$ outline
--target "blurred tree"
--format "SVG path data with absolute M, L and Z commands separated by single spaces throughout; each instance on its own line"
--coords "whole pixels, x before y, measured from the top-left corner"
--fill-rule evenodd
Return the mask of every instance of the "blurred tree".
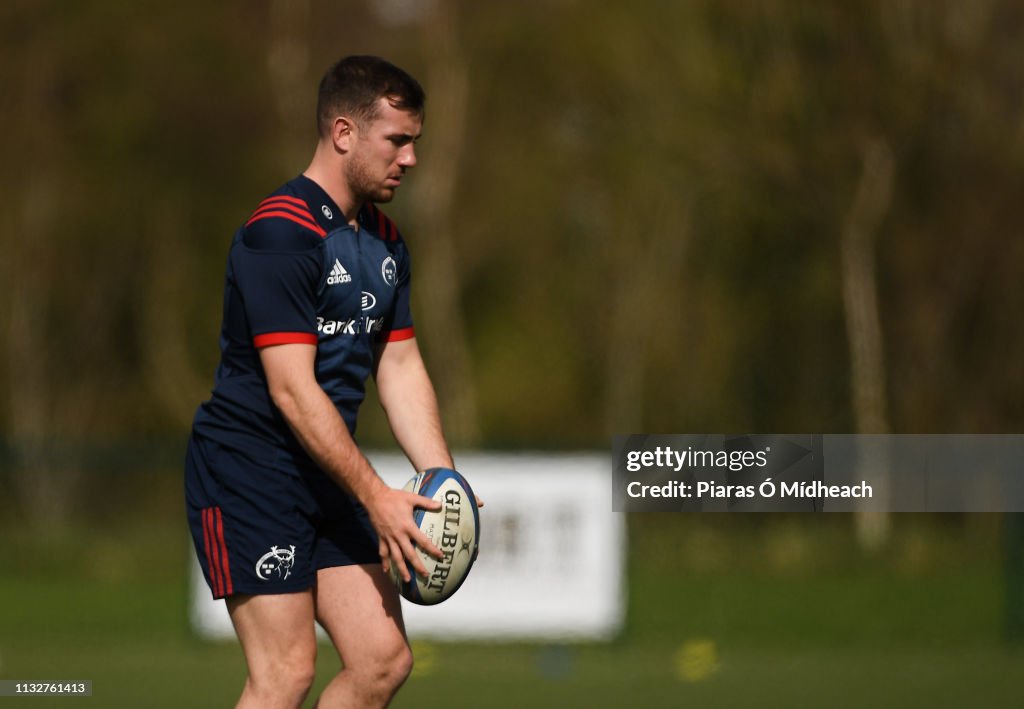
M 420 150 L 422 159 L 429 167 L 414 179 L 410 198 L 413 228 L 426 242 L 415 253 L 415 280 L 424 285 L 417 290 L 423 306 L 417 309 L 416 318 L 424 324 L 426 354 L 443 409 L 447 435 L 455 445 L 473 447 L 481 443 L 477 398 L 462 301 L 464 297 L 461 272 L 456 257 L 455 213 L 459 207 L 457 188 L 465 166 L 467 152 L 465 136 L 470 90 L 469 61 L 463 46 L 458 9 L 451 0 L 438 0 L 429 4 L 419 29 L 419 39 L 426 66 L 426 74 L 420 77 L 428 91 L 427 120 L 424 129 L 428 137 Z
M 7 431 L 14 457 L 14 488 L 23 500 L 25 513 L 31 523 L 45 528 L 63 523 L 76 496 L 80 475 L 73 462 L 61 459 L 56 450 L 56 431 L 66 424 L 75 432 L 83 430 L 77 423 L 88 416 L 98 394 L 96 383 L 75 385 L 52 374 L 65 364 L 53 344 L 62 338 L 53 331 L 61 312 L 55 286 L 67 271 L 67 262 L 59 248 L 68 202 L 65 195 L 75 187 L 74 170 L 64 159 L 70 146 L 60 118 L 72 103 L 63 69 L 68 57 L 52 49 L 66 38 L 51 21 L 55 16 L 49 7 L 36 8 L 19 5 L 7 8 L 5 22 L 14 44 L 7 52 L 20 54 L 20 62 L 5 62 L 4 83 L 7 87 L 0 127 L 4 134 L 20 136 L 20 171 L 8 163 L 4 169 L 5 194 L 13 195 L 15 208 L 7 213 L 3 231 L 6 334 L 4 338 Z M 87 291 L 81 294 L 82 309 L 88 313 L 93 294 Z
M 310 157 L 315 138 L 314 125 L 315 103 L 310 105 L 309 97 L 316 94 L 310 87 L 319 79 L 310 73 L 310 36 L 311 10 L 309 0 L 270 0 L 266 67 L 269 75 L 270 97 L 274 104 L 278 119 L 276 130 L 278 135 L 280 169 L 283 174 L 293 175 L 304 169 Z

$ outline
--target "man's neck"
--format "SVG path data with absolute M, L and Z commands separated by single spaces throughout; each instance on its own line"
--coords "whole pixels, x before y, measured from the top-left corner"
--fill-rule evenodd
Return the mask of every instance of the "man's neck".
M 342 172 L 339 166 L 322 159 L 318 152 L 302 175 L 317 183 L 335 203 L 343 213 L 347 222 L 354 227 L 357 225 L 357 215 L 364 204 L 352 195 L 342 176 Z

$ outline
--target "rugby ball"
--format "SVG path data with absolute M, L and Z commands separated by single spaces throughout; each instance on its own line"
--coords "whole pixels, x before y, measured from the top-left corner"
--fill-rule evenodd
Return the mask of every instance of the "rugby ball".
M 414 510 L 414 518 L 417 525 L 443 554 L 442 559 L 436 559 L 420 550 L 416 550 L 428 572 L 426 576 L 418 576 L 411 564 L 407 565 L 411 580 L 405 583 L 392 565 L 392 577 L 401 595 L 411 602 L 422 605 L 433 605 L 448 599 L 464 582 L 477 556 L 480 530 L 477 502 L 470 485 L 458 471 L 445 468 L 431 468 L 412 478 L 402 489 L 433 499 L 443 505 L 437 512 L 420 509 Z

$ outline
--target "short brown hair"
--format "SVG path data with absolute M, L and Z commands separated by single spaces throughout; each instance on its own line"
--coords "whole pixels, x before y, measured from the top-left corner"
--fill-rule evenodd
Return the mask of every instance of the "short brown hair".
M 409 74 L 380 57 L 364 55 L 346 56 L 328 69 L 319 84 L 317 111 L 318 132 L 322 136 L 329 134 L 331 124 L 338 115 L 348 115 L 358 122 L 375 120 L 379 99 L 386 97 L 395 108 L 420 114 L 424 112 L 425 94 L 419 83 Z

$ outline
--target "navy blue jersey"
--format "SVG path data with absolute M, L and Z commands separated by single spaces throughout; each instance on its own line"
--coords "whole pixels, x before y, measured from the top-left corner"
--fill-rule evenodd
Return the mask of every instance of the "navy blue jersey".
M 340 209 L 314 181 L 299 175 L 267 198 L 234 237 L 228 257 L 220 347 L 221 357 L 211 398 L 200 406 L 194 421 L 194 432 L 276 468 L 292 472 L 311 463 L 270 397 L 258 350 L 274 344 L 299 343 L 316 344 L 315 374 L 318 382 L 336 406 L 351 432 L 355 431 L 357 411 L 365 395 L 365 383 L 374 366 L 375 351 L 382 342 L 413 338 L 413 325 L 409 305 L 409 256 L 396 227 L 375 205 L 367 203 L 358 214 L 358 230 L 349 225 Z

